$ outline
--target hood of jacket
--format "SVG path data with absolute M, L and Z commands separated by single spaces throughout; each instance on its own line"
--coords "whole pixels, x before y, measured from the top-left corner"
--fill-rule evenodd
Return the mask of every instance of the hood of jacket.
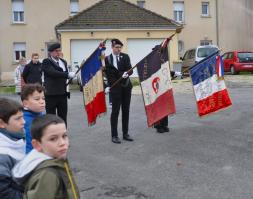
M 0 129 L 0 154 L 3 154 L 8 155 L 15 159 L 19 161 L 20 160 L 24 157 L 25 153 L 25 143 L 24 139 L 22 139 L 23 136 L 16 135 L 7 131 L 4 129 Z
M 49 160 L 53 158 L 43 153 L 39 152 L 35 149 L 33 149 L 30 153 L 26 155 L 24 159 L 22 160 L 17 164 L 15 166 L 12 171 L 13 178 L 14 178 L 16 182 L 21 183 L 24 181 L 25 181 L 26 177 L 41 163 L 47 160 Z

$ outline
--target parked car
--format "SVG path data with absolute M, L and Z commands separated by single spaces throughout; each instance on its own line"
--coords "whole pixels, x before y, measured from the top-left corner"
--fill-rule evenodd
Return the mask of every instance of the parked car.
M 189 68 L 198 62 L 202 60 L 206 57 L 217 51 L 218 51 L 218 47 L 214 45 L 207 45 L 203 46 L 198 46 L 198 47 L 187 50 L 184 55 L 182 59 L 181 57 L 182 63 L 181 73 L 182 72 L 184 76 L 185 75 L 189 73 Z
M 242 71 L 249 72 L 253 72 L 253 52 L 251 51 L 233 51 L 231 52 L 227 52 L 223 54 L 222 59 L 223 57 L 224 71 L 227 72 L 231 72 L 231 74 L 235 75 Z

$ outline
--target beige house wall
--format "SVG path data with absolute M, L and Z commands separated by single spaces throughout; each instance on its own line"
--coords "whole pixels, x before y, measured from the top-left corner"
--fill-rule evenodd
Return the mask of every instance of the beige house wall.
M 46 56 L 46 42 L 51 42 L 56 41 L 56 37 L 54 29 L 55 25 L 61 22 L 70 16 L 69 7 L 69 1 L 57 0 L 42 0 L 25 0 L 24 7 L 24 13 L 25 22 L 21 24 L 17 24 L 12 22 L 12 5 L 11 0 L 1 0 L 0 4 L 0 64 L 1 80 L 11 79 L 14 70 L 18 63 L 14 62 L 13 45 L 14 42 L 26 42 L 26 56 L 28 60 L 33 52 L 38 52 L 41 58 L 43 58 Z M 59 8 L 59 11 L 56 9 Z
M 249 50 L 253 51 L 253 0 L 218 0 L 218 9 L 219 17 L 218 21 L 219 27 L 219 45 L 223 50 L 224 52 L 228 51 L 237 50 Z
M 165 30 L 149 30 L 144 31 L 136 30 L 131 30 L 126 31 L 95 31 L 93 32 L 93 36 L 91 36 L 90 31 L 83 32 L 61 32 L 61 36 L 62 50 L 64 53 L 64 57 L 68 63 L 71 63 L 71 47 L 70 49 L 71 40 L 76 39 L 97 39 L 101 40 L 101 41 L 105 39 L 120 38 L 120 39 L 124 44 L 123 52 L 128 52 L 127 40 L 130 39 L 141 39 L 145 38 L 150 39 L 156 39 L 165 38 L 175 33 L 175 31 Z M 177 35 L 175 35 L 169 44 L 170 58 L 170 65 L 172 66 L 173 62 L 178 61 L 178 44 Z M 147 31 L 151 34 L 148 38 L 147 36 Z
M 218 44 L 225 51 L 236 49 L 248 50 L 252 50 L 253 42 L 253 22 L 252 18 L 253 8 L 253 0 L 146 0 L 145 8 L 164 16 L 173 19 L 173 1 L 184 1 L 184 7 L 185 19 L 183 31 L 179 34 L 178 39 L 184 42 L 184 49 L 179 55 L 181 56 L 185 50 L 200 44 L 200 40 L 212 40 L 213 44 Z M 12 78 L 12 73 L 17 64 L 13 62 L 13 42 L 26 42 L 26 53 L 28 60 L 33 52 L 38 52 L 43 59 L 46 55 L 45 43 L 56 41 L 55 29 L 55 25 L 70 17 L 70 0 L 24 0 L 25 6 L 25 24 L 12 24 L 12 7 L 11 0 L 0 0 L 0 80 Z M 210 17 L 206 18 L 201 16 L 201 1 L 206 2 L 210 2 Z M 79 11 L 85 9 L 100 1 L 98 0 L 79 0 Z M 217 6 L 219 11 L 218 20 L 216 20 L 216 2 L 218 2 Z M 136 0 L 127 0 L 130 2 L 136 4 Z M 220 26 L 217 32 L 217 24 Z M 216 40 L 218 36 L 219 41 Z

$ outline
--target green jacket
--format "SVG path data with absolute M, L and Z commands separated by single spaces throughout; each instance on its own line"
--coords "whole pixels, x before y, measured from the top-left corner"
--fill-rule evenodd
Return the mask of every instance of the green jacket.
M 67 161 L 60 160 L 54 159 L 49 159 L 51 160 L 46 160 L 39 164 L 33 171 L 31 175 L 25 183 L 24 199 L 78 199 L 80 198 L 78 189 L 75 182 L 71 171 L 68 165 Z

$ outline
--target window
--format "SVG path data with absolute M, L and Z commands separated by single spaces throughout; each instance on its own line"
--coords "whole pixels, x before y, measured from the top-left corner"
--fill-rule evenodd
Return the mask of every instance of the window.
M 222 57 L 223 59 L 227 59 L 228 57 L 228 53 L 225 53 Z
M 137 0 L 137 4 L 139 7 L 144 8 L 145 6 L 145 0 Z
M 228 59 L 232 59 L 233 57 L 233 52 L 230 52 L 228 56 Z
M 12 6 L 13 18 L 13 22 L 16 23 L 24 23 L 24 0 L 12 0 Z
M 26 44 L 24 43 L 15 43 L 13 44 L 14 54 L 14 61 L 20 61 L 18 60 L 22 57 L 26 57 Z
M 209 16 L 209 2 L 202 2 L 202 16 Z
M 189 59 L 194 59 L 195 57 L 196 50 L 194 49 L 192 50 L 190 50 L 189 55 Z
M 70 15 L 72 16 L 78 13 L 79 11 L 79 4 L 78 0 L 70 0 Z
M 184 42 L 180 40 L 178 42 L 178 52 L 181 53 L 184 51 Z
M 212 40 L 201 40 L 200 43 L 201 46 L 210 45 L 212 45 Z
M 184 19 L 184 2 L 173 2 L 174 12 L 174 20 L 180 23 L 183 23 Z

